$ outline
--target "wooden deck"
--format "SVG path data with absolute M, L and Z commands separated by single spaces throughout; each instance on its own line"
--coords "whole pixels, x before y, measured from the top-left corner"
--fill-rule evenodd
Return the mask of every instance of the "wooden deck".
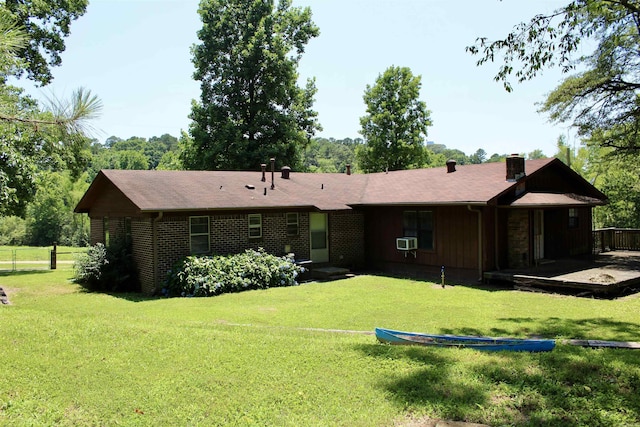
M 611 251 L 585 258 L 575 258 L 541 262 L 538 266 L 526 269 L 513 269 L 487 272 L 483 273 L 485 281 L 495 281 L 510 282 L 520 288 L 554 288 L 572 290 L 579 290 L 602 294 L 616 293 L 626 288 L 640 287 L 640 251 Z

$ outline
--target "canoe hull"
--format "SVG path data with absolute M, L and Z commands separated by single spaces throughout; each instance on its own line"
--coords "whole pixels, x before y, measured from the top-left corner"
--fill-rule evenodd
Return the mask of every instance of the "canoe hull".
M 381 328 L 375 328 L 376 337 L 380 342 L 395 345 L 418 345 L 423 346 L 446 347 L 471 348 L 486 351 L 507 351 L 536 352 L 551 351 L 555 346 L 555 341 L 548 339 L 527 339 L 505 338 L 482 337 L 427 334 L 399 331 Z

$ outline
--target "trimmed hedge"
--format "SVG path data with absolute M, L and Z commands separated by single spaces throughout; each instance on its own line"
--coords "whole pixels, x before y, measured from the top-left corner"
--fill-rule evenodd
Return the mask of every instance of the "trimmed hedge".
M 178 262 L 168 274 L 163 294 L 169 296 L 203 297 L 248 290 L 298 285 L 297 278 L 306 269 L 295 264 L 292 255 L 280 257 L 266 253 L 263 248 L 257 250 L 249 249 L 243 253 L 227 256 L 189 256 Z

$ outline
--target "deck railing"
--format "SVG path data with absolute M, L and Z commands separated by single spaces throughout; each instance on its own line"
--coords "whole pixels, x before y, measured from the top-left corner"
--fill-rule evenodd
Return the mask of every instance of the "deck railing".
M 623 250 L 640 251 L 640 229 L 605 228 L 603 229 L 597 229 L 593 231 L 593 247 L 595 253 L 605 252 L 615 250 Z

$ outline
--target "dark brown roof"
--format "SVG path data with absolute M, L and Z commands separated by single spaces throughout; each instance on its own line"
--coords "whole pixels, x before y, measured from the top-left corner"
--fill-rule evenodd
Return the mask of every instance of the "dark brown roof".
M 420 169 L 371 174 L 366 190 L 359 203 L 364 204 L 486 204 L 515 185 L 515 182 L 506 180 L 505 162 L 456 166 L 456 172 L 448 173 L 446 168 Z M 542 167 L 550 163 L 553 159 L 526 161 L 526 174 L 533 174 Z
M 127 170 L 102 170 L 75 209 L 79 212 L 88 212 L 95 194 L 99 192 L 101 187 L 110 184 L 114 186 L 132 202 L 141 212 L 224 209 L 296 207 L 316 208 L 322 210 L 334 210 L 351 209 L 348 205 L 352 200 L 353 195 L 361 193 L 366 182 L 367 175 L 325 174 L 313 174 L 291 173 L 289 180 L 282 179 L 280 173 L 275 174 L 275 188 L 271 190 L 271 174 L 268 172 L 266 182 L 261 182 L 261 172 L 201 171 L 149 171 Z
M 484 205 L 496 200 L 500 196 L 516 186 L 516 182 L 506 180 L 505 163 L 484 163 L 486 164 L 458 166 L 455 172 L 447 173 L 447 168 L 422 169 L 370 174 L 358 174 L 290 173 L 290 179 L 283 179 L 278 171 L 274 180 L 275 188 L 271 190 L 271 173 L 267 172 L 266 182 L 261 182 L 261 172 L 199 171 L 155 171 L 105 170 L 101 171 L 76 207 L 76 212 L 88 212 L 101 191 L 108 185 L 115 187 L 142 212 L 212 210 L 226 209 L 311 208 L 322 210 L 341 210 L 360 205 L 463 204 Z M 527 177 L 551 165 L 569 170 L 558 159 L 527 160 L 526 169 Z M 522 197 L 519 203 L 525 203 L 530 199 Z

